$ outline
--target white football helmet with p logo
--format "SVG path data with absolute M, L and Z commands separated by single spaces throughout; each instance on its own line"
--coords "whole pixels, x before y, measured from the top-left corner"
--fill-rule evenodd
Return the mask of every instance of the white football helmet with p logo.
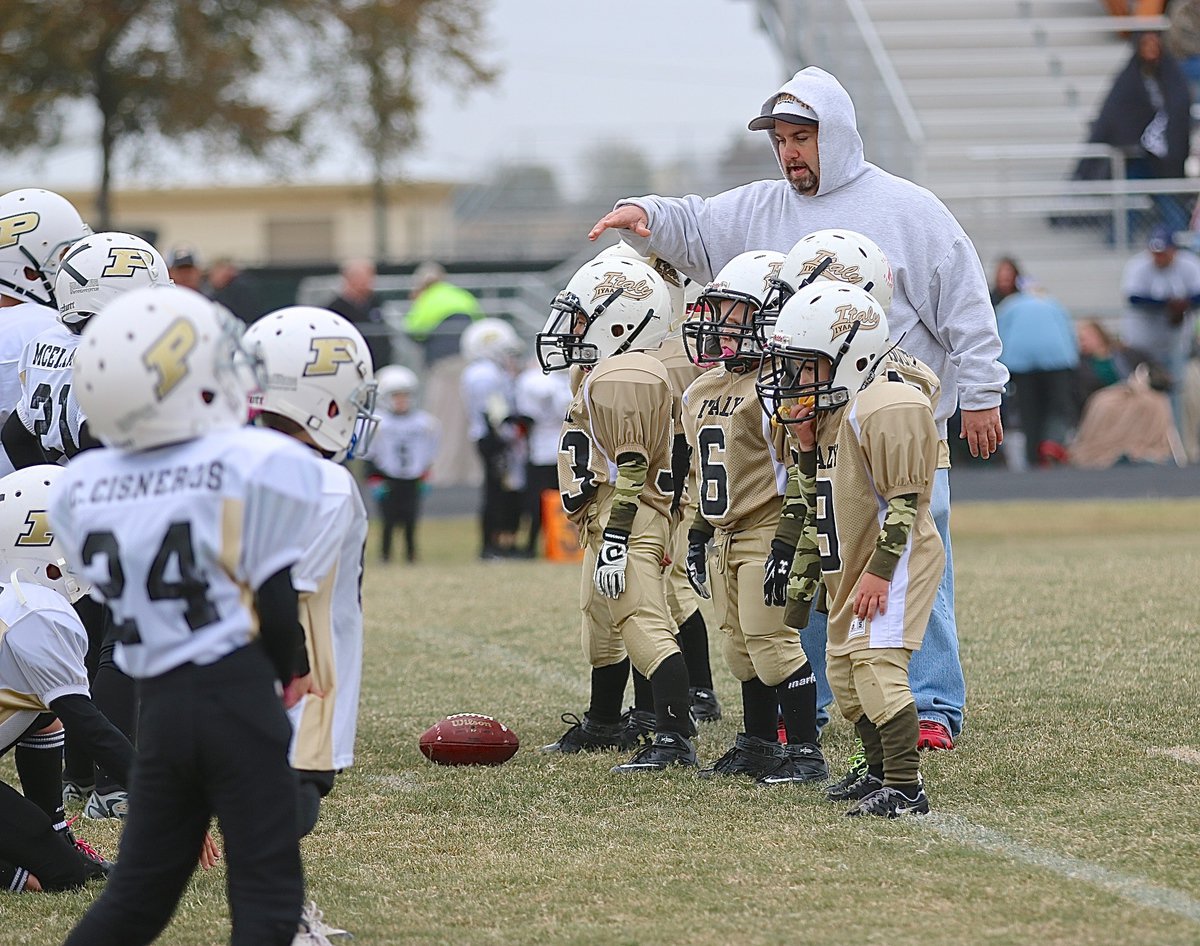
M 165 260 L 152 245 L 135 235 L 121 232 L 99 232 L 91 235 L 73 244 L 62 258 L 55 284 L 59 321 L 78 334 L 91 316 L 123 293 L 145 286 L 171 284 Z
M 0 295 L 56 308 L 54 285 L 60 258 L 67 247 L 91 233 L 74 206 L 65 198 L 53 192 L 36 188 L 24 188 L 0 195 Z
M 0 581 L 9 582 L 18 570 L 31 577 L 35 583 L 56 591 L 73 603 L 86 593 L 89 586 L 78 581 L 68 568 L 60 545 L 51 532 L 47 513 L 51 488 L 63 469 L 56 465 L 35 465 L 19 470 L 0 479 Z
M 260 365 L 241 343 L 243 325 L 225 307 L 188 288 L 172 285 L 144 287 L 122 294 L 90 319 L 76 352 L 74 364 L 75 392 L 93 433 L 108 446 L 134 451 L 186 440 L 217 430 L 242 426 L 248 418 L 248 395 L 261 386 Z
M 251 408 L 280 415 L 301 426 L 318 448 L 339 462 L 365 453 L 379 420 L 374 413 L 376 388 L 370 351 L 364 339 L 352 323 L 330 310 L 311 306 L 289 306 L 261 317 L 247 331 L 244 342 L 263 362 L 267 380 L 261 391 L 252 397 Z

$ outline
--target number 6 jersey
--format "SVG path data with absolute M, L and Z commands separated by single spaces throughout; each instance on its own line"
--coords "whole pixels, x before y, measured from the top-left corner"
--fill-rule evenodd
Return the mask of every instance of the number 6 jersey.
M 252 595 L 268 577 L 300 560 L 317 517 L 322 478 L 317 459 L 296 441 L 275 432 L 250 427 L 217 431 L 182 443 L 135 452 L 96 448 L 76 457 L 56 484 L 49 509 L 52 526 L 75 573 L 93 585 L 93 595 L 110 606 L 118 632 L 114 660 L 123 671 L 136 678 L 156 677 L 184 663 L 211 664 L 248 643 L 259 633 Z

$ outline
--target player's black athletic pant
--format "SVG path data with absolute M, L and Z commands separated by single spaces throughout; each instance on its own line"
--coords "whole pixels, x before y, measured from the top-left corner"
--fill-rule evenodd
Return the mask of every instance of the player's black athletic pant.
M 381 537 L 381 559 L 386 562 L 390 560 L 392 547 L 392 532 L 397 525 L 403 529 L 406 548 L 406 557 L 409 562 L 415 561 L 416 555 L 415 533 L 419 512 L 420 494 L 420 479 L 384 478 L 389 490 L 380 505 L 383 518 Z
M 289 946 L 296 932 L 303 902 L 303 878 L 296 831 L 296 780 L 286 758 L 291 731 L 275 688 L 275 671 L 257 641 L 208 666 L 185 665 L 158 677 L 140 681 L 139 745 L 129 788 L 131 802 L 120 845 L 117 864 L 102 894 L 68 937 L 65 946 L 138 946 L 152 942 L 167 924 L 196 865 L 211 813 L 218 817 L 224 837 L 233 946 Z

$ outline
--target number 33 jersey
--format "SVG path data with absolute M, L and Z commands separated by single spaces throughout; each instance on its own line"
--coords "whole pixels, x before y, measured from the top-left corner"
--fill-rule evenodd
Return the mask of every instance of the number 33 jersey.
M 270 430 L 237 427 L 157 449 L 132 452 L 96 448 L 78 455 L 55 485 L 49 511 L 52 530 L 64 546 L 70 566 L 80 578 L 92 584 L 92 595 L 109 604 L 116 626 L 115 663 L 134 678 L 155 677 L 185 663 L 210 664 L 249 643 L 259 633 L 252 595 L 268 577 L 300 561 L 317 519 L 322 478 L 318 459 L 294 440 Z
M 19 375 L 21 382 L 21 397 L 16 409 L 23 425 L 37 438 L 48 459 L 74 456 L 78 449 L 79 432 L 85 418 L 72 389 L 74 354 L 81 338 L 57 323 L 30 340 L 23 349 L 19 363 Z

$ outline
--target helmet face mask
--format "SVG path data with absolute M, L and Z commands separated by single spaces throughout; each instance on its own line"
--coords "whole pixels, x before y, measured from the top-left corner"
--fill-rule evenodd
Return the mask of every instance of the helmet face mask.
M 50 530 L 47 512 L 51 488 L 63 469 L 56 465 L 36 465 L 19 470 L 0 479 L 0 581 L 9 582 L 19 573 L 39 585 L 54 590 L 73 603 L 86 594 L 91 586 L 80 582 L 68 568 L 61 546 Z
M 782 306 L 771 338 L 767 340 L 756 389 L 765 411 L 784 424 L 799 421 L 782 408 L 797 404 L 811 407 L 814 412 L 832 411 L 844 406 L 871 380 L 881 359 L 891 349 L 887 321 L 880 305 L 869 293 L 851 284 L 822 281 L 802 288 Z
M 369 446 L 380 419 L 375 414 L 377 387 L 368 346 L 354 325 L 333 311 L 311 306 L 289 306 L 261 317 L 246 332 L 245 345 L 263 361 L 267 382 L 249 399 L 252 410 L 280 415 L 301 428 L 313 444 L 337 463 L 362 454 Z
M 53 192 L 35 188 L 25 188 L 0 195 L 0 294 L 56 308 L 54 285 L 62 255 L 69 246 L 92 232 L 73 205 L 63 197 Z
M 143 286 L 171 284 L 165 260 L 153 246 L 135 235 L 118 232 L 102 232 L 90 235 L 72 245 L 61 259 L 54 286 L 59 320 L 74 333 L 80 334 L 91 316 L 123 293 Z
M 551 312 L 542 332 L 536 336 L 536 355 L 545 373 L 577 365 L 588 370 L 608 357 L 627 352 L 656 348 L 667 336 L 672 316 L 671 297 L 661 277 L 651 268 L 638 260 L 609 256 L 595 259 L 585 264 L 551 303 Z
M 739 255 L 728 262 L 699 295 L 692 318 L 683 327 L 684 344 L 690 359 L 698 366 L 708 368 L 720 363 L 731 370 L 744 370 L 757 364 L 762 353 L 761 340 L 758 331 L 760 312 L 784 259 L 783 254 L 771 251 L 750 251 Z

